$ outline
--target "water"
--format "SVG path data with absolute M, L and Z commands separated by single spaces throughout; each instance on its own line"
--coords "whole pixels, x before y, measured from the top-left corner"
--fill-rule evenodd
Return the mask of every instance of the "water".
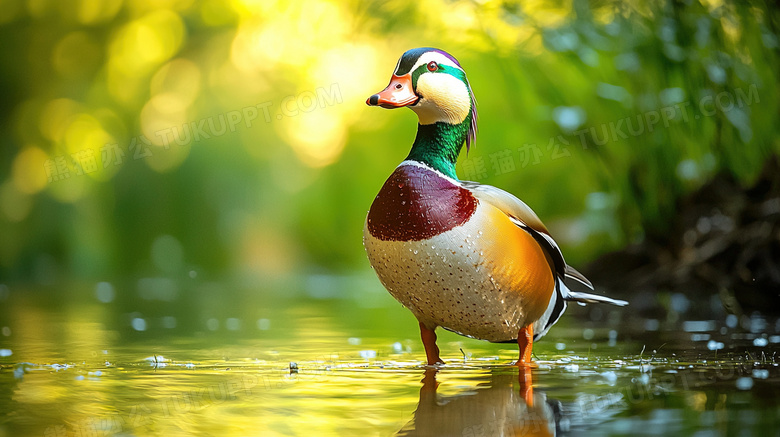
M 172 302 L 156 299 L 121 299 L 127 292 L 117 285 L 114 298 L 105 285 L 73 286 L 61 291 L 10 288 L 0 312 L 0 436 L 209 435 L 284 435 L 349 436 L 436 435 L 461 436 L 530 435 L 777 435 L 780 431 L 780 338 L 775 321 L 761 318 L 681 321 L 673 324 L 643 319 L 625 310 L 602 307 L 597 321 L 587 308 L 574 307 L 535 348 L 536 366 L 527 373 L 509 365 L 518 355 L 513 345 L 484 343 L 441 331 L 438 340 L 447 365 L 436 372 L 422 366 L 424 354 L 413 317 L 376 286 L 332 294 L 333 279 L 319 278 L 299 292 L 272 294 L 211 284 L 195 287 L 189 297 Z

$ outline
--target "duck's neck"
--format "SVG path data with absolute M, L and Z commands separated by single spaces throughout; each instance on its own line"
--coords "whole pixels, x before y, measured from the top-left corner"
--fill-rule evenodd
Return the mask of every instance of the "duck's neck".
M 455 165 L 461 149 L 467 137 L 471 119 L 470 113 L 463 122 L 455 125 L 444 122 L 438 122 L 426 125 L 418 125 L 418 131 L 410 153 L 406 159 L 421 162 L 450 177 L 457 180 Z

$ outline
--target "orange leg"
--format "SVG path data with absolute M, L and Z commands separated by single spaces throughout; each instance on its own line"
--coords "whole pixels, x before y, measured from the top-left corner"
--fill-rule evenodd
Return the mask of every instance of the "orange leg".
M 428 329 L 423 323 L 419 323 L 421 336 L 427 358 L 428 365 L 442 364 L 444 363 L 439 356 L 439 349 L 436 343 L 437 335 L 436 337 L 435 329 Z
M 436 379 L 436 375 L 439 370 L 434 367 L 429 367 L 425 369 L 423 379 L 421 380 L 422 384 L 421 391 L 421 400 L 424 394 L 435 394 L 439 384 Z
M 521 365 L 519 368 L 518 380 L 519 382 L 519 390 L 520 394 L 525 401 L 527 406 L 530 408 L 534 406 L 533 397 L 533 387 L 532 370 L 530 366 Z
M 521 329 L 518 334 L 519 358 L 517 364 L 519 371 L 520 394 L 525 400 L 528 407 L 533 407 L 533 389 L 532 374 L 531 370 L 532 364 L 531 360 L 533 343 L 533 324 L 529 325 Z
M 529 323 L 529 325 L 519 330 L 517 342 L 519 347 L 519 358 L 517 364 L 518 366 L 523 365 L 530 364 L 531 362 L 533 342 L 533 325 Z

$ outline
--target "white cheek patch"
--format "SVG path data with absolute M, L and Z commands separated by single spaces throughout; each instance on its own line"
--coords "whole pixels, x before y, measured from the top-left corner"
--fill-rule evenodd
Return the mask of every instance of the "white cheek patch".
M 471 110 L 471 101 L 469 91 L 464 82 L 457 78 L 445 73 L 424 73 L 418 79 L 416 91 L 422 97 L 416 105 L 410 107 L 418 116 L 420 124 L 424 125 L 433 124 L 437 122 L 446 122 L 452 124 L 460 124 L 465 120 Z

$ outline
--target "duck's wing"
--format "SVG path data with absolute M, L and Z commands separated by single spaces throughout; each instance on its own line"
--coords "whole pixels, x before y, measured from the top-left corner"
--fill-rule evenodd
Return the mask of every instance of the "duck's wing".
M 561 316 L 566 309 L 568 301 L 574 301 L 581 305 L 588 303 L 607 303 L 619 306 L 628 305 L 626 301 L 614 299 L 590 293 L 573 291 L 566 285 L 565 280 L 570 279 L 592 290 L 594 286 L 586 277 L 565 262 L 561 250 L 549 233 L 546 227 L 532 209 L 520 199 L 505 191 L 495 187 L 474 182 L 462 182 L 462 186 L 470 191 L 478 200 L 494 206 L 507 215 L 511 221 L 534 237 L 546 254 L 551 268 L 556 278 L 556 284 L 555 291 L 552 295 L 547 309 L 540 319 L 534 322 L 534 342 L 545 335 Z
M 498 188 L 469 181 L 461 181 L 462 186 L 470 191 L 478 199 L 494 206 L 506 214 L 517 225 L 531 234 L 545 251 L 551 259 L 551 266 L 557 276 L 573 280 L 593 290 L 593 285 L 585 276 L 572 267 L 566 264 L 561 250 L 550 234 L 546 227 L 532 209 L 525 203 L 512 194 Z

